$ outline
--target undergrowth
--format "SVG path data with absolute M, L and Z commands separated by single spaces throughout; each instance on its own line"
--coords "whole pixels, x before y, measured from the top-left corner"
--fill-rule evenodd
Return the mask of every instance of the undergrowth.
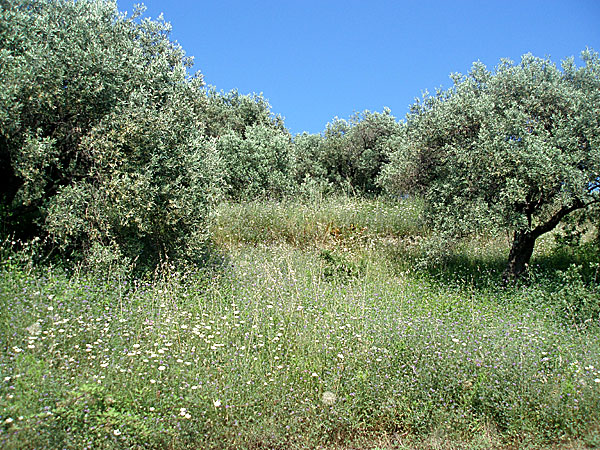
M 0 442 L 1 448 L 380 448 L 505 448 L 568 445 L 594 449 L 600 418 L 600 351 L 598 305 L 597 255 L 584 245 L 552 268 L 555 248 L 544 242 L 534 259 L 529 280 L 509 288 L 498 283 L 505 243 L 500 238 L 481 238 L 459 248 L 454 258 L 421 270 L 413 266 L 421 241 L 428 238 L 413 217 L 413 206 L 338 199 L 312 206 L 299 203 L 223 205 L 215 225 L 216 240 L 227 257 L 221 266 L 196 272 L 179 270 L 168 264 L 145 280 L 121 276 L 107 277 L 27 264 L 27 256 L 4 247 L 0 276 Z

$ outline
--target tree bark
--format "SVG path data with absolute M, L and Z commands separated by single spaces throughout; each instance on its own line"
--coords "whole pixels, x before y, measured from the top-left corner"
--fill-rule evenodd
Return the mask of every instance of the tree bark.
M 525 273 L 533 252 L 535 243 L 537 237 L 536 233 L 529 231 L 515 231 L 512 245 L 510 251 L 507 265 L 502 277 L 505 285 L 516 281 Z
M 564 217 L 576 210 L 584 208 L 592 203 L 585 204 L 582 200 L 576 198 L 570 206 L 564 206 L 553 214 L 545 223 L 539 225 L 532 230 L 519 230 L 515 231 L 512 245 L 509 255 L 507 266 L 503 273 L 503 282 L 506 285 L 517 280 L 526 272 L 528 264 L 532 255 L 536 239 L 542 235 L 554 229 Z

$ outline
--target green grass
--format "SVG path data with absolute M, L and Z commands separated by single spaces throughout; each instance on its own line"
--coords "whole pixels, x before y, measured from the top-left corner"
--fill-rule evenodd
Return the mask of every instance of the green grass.
M 506 245 L 499 239 L 476 239 L 443 265 L 421 270 L 410 268 L 422 240 L 427 238 L 415 218 L 415 204 L 390 204 L 346 198 L 313 205 L 293 203 L 222 205 L 215 223 L 216 240 L 225 256 L 224 266 L 196 273 L 182 273 L 167 265 L 149 280 L 106 279 L 29 266 L 4 257 L 0 274 L 0 447 L 5 448 L 283 448 L 396 449 L 455 448 L 595 448 L 600 417 L 600 338 L 596 321 L 561 307 L 598 294 L 585 268 L 594 266 L 593 256 L 580 254 L 571 260 L 579 265 L 561 278 L 551 268 L 553 241 L 542 246 L 534 261 L 549 265 L 535 273 L 533 281 L 510 289 L 499 286 L 497 269 Z
M 348 243 L 364 242 L 370 238 L 398 237 L 413 236 L 423 233 L 424 229 L 419 217 L 421 206 L 417 200 L 402 203 L 390 201 L 341 197 L 333 197 L 305 203 L 289 200 L 257 201 L 241 203 L 223 203 L 217 208 L 212 232 L 216 242 L 221 245 L 241 245 L 263 243 L 284 242 L 296 246 L 305 246 L 321 245 L 342 240 Z

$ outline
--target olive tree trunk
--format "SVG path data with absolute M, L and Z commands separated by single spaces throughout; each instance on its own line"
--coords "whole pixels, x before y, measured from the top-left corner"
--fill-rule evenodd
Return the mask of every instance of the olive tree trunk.
M 532 232 L 515 231 L 513 241 L 510 251 L 507 264 L 502 276 L 504 284 L 509 284 L 515 281 L 525 273 L 533 252 L 535 243 L 537 236 Z
M 545 222 L 532 229 L 521 229 L 514 232 L 512 245 L 510 251 L 507 264 L 502 276 L 504 284 L 508 284 L 517 280 L 525 273 L 533 252 L 536 239 L 542 235 L 554 229 L 564 217 L 576 210 L 587 206 L 580 199 L 575 199 L 570 206 L 564 206 L 556 212 Z M 529 216 L 529 221 L 531 224 L 531 219 Z

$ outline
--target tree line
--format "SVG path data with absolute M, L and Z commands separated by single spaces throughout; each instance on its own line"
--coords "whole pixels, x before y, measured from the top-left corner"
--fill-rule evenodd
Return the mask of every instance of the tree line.
M 395 119 L 389 110 L 357 113 L 347 120 L 334 118 L 321 133 L 292 136 L 262 95 L 221 92 L 205 84 L 201 73 L 191 74 L 192 60 L 169 38 L 170 24 L 145 17 L 140 7 L 129 17 L 119 12 L 115 3 L 99 0 L 1 0 L 0 5 L 0 228 L 4 236 L 42 240 L 48 253 L 90 265 L 102 257 L 124 258 L 149 269 L 165 258 L 200 263 L 207 257 L 210 240 L 206 225 L 212 205 L 225 198 L 239 200 L 343 192 L 355 195 L 420 196 L 425 200 L 424 218 L 432 230 L 450 238 L 485 231 L 509 231 L 512 243 L 504 278 L 513 281 L 525 271 L 537 238 L 580 210 L 597 221 L 600 181 L 600 61 L 596 51 L 585 49 L 579 66 L 571 57 L 559 67 L 549 59 L 526 55 L 517 63 L 503 59 L 493 71 L 476 62 L 466 75 L 452 74 L 453 86 L 417 101 L 402 122 Z

